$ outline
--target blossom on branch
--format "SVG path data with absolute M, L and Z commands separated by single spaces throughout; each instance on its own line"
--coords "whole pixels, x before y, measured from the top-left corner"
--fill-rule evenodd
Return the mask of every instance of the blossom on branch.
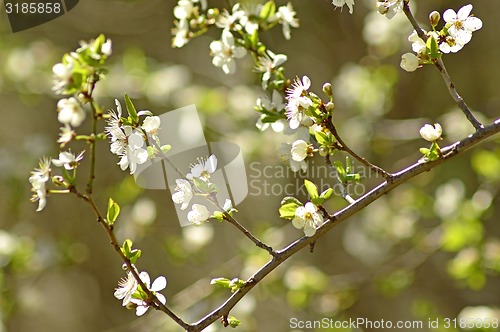
M 46 204 L 46 199 L 47 191 L 45 186 L 46 182 L 50 179 L 50 174 L 51 170 L 50 168 L 51 158 L 42 158 L 39 163 L 39 168 L 35 169 L 29 179 L 32 186 L 32 189 L 33 195 L 30 200 L 34 202 L 38 201 L 39 203 L 38 207 L 36 211 L 42 211 Z
M 429 124 L 424 125 L 420 130 L 420 134 L 422 138 L 430 142 L 434 142 L 440 139 L 442 134 L 442 128 L 440 124 L 435 122 L 434 126 L 433 126 Z
M 217 67 L 221 67 L 225 74 L 230 74 L 234 73 L 236 69 L 235 58 L 243 58 L 246 54 L 246 49 L 241 46 L 236 46 L 235 43 L 234 37 L 228 29 L 223 30 L 221 40 L 213 41 L 210 45 L 211 54 L 213 55 L 213 64 Z
M 320 227 L 323 223 L 323 217 L 317 212 L 318 210 L 317 206 L 311 202 L 307 202 L 304 206 L 299 206 L 296 210 L 294 219 L 292 221 L 293 226 L 299 229 L 303 229 L 306 236 L 313 236 L 316 232 L 317 227 Z

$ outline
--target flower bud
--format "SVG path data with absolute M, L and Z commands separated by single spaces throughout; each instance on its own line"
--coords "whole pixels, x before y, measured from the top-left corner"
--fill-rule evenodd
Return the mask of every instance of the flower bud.
M 416 70 L 419 66 L 419 62 L 418 58 L 415 54 L 411 53 L 406 53 L 402 55 L 401 62 L 400 64 L 401 68 L 408 72 L 412 72 Z
M 333 113 L 334 108 L 334 104 L 333 102 L 329 102 L 325 104 L 326 110 L 331 113 L 332 111 Z
M 434 142 L 440 139 L 442 134 L 442 128 L 440 124 L 435 122 L 434 126 L 433 126 L 429 124 L 424 125 L 420 130 L 420 134 L 422 138 L 430 142 Z
M 429 20 L 432 27 L 435 28 L 438 24 L 440 20 L 441 17 L 439 12 L 435 11 L 434 11 L 429 14 Z
M 331 83 L 325 83 L 322 88 L 324 93 L 329 97 L 332 97 L 332 87 Z

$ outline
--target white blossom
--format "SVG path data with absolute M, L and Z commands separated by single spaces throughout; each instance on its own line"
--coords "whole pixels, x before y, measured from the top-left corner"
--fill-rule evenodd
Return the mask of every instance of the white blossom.
M 190 166 L 191 172 L 186 175 L 186 178 L 191 179 L 196 178 L 200 178 L 209 179 L 211 174 L 216 171 L 217 165 L 217 159 L 215 155 L 210 155 L 207 159 L 199 158 L 197 163 Z
M 401 62 L 400 64 L 401 68 L 408 72 L 412 72 L 416 70 L 419 66 L 419 62 L 418 58 L 415 54 L 411 53 L 406 53 L 402 55 Z
M 127 138 L 127 146 L 124 153 L 122 154 L 119 164 L 122 170 L 129 168 L 130 170 L 130 174 L 134 174 L 137 168 L 137 165 L 142 164 L 146 162 L 148 158 L 148 151 L 142 148 L 144 144 L 144 139 L 142 135 L 136 131 L 133 131 Z
M 239 46 L 235 46 L 234 38 L 232 34 L 229 30 L 225 29 L 222 33 L 221 40 L 217 41 L 213 41 L 210 45 L 211 53 L 214 57 L 212 63 L 217 67 L 221 67 L 226 74 L 231 74 L 235 72 L 236 66 L 234 58 L 242 58 L 246 53 L 246 48 Z
M 72 81 L 72 72 L 74 65 L 74 59 L 70 56 L 65 56 L 66 63 L 59 63 L 53 66 L 52 69 L 54 75 L 54 79 L 53 84 L 54 84 L 53 89 L 57 94 L 62 94 L 67 87 Z
M 316 233 L 316 229 L 323 224 L 323 219 L 322 215 L 318 213 L 318 209 L 316 205 L 310 202 L 306 202 L 305 206 L 300 206 L 296 209 L 294 218 L 292 221 L 293 226 L 299 229 L 303 229 L 306 236 L 310 237 Z
M 136 280 L 130 271 L 129 271 L 126 278 L 122 278 L 118 283 L 119 288 L 118 286 L 115 290 L 114 294 L 115 298 L 119 299 L 119 300 L 123 299 L 122 305 L 125 306 L 132 301 L 132 295 L 137 291 L 138 285 Z
M 189 221 L 197 225 L 200 225 L 204 223 L 210 217 L 210 213 L 208 210 L 206 206 L 199 204 L 193 204 L 192 209 L 192 210 L 188 212 L 187 217 Z
M 420 134 L 422 138 L 430 142 L 434 142 L 441 138 L 442 132 L 442 128 L 440 124 L 435 122 L 434 126 L 433 126 L 429 124 L 424 125 L 420 130 Z
M 156 116 L 149 116 L 145 118 L 141 127 L 144 129 L 147 134 L 152 136 L 155 137 L 158 135 L 158 131 L 160 127 L 161 121 L 160 117 Z
M 347 5 L 349 9 L 349 13 L 352 14 L 353 12 L 353 10 L 354 0 L 332 0 L 332 4 L 337 7 L 342 7 L 345 5 Z
M 177 185 L 175 189 L 176 191 L 172 196 L 172 198 L 173 202 L 177 204 L 181 204 L 181 210 L 185 210 L 188 206 L 190 202 L 193 197 L 193 193 L 191 185 L 189 181 L 182 179 L 176 179 L 176 183 Z
M 62 99 L 57 103 L 58 115 L 58 121 L 64 124 L 69 124 L 73 127 L 78 127 L 85 119 L 86 115 L 84 110 L 81 106 L 77 99 L 73 97 L 66 99 Z
M 299 28 L 299 20 L 295 17 L 296 13 L 293 8 L 292 4 L 290 2 L 285 6 L 280 6 L 276 14 L 275 15 L 279 22 L 282 26 L 282 32 L 286 40 L 291 40 L 291 31 L 290 27 Z
M 292 145 L 291 152 L 291 156 L 294 161 L 300 162 L 304 160 L 308 155 L 309 149 L 309 145 L 306 141 L 302 140 L 296 140 Z
M 306 161 L 305 160 L 299 161 L 297 161 L 292 158 L 291 151 L 291 144 L 287 143 L 282 143 L 282 146 L 280 150 L 280 156 L 282 161 L 284 162 L 288 162 L 292 171 L 296 172 L 300 171 L 305 172 L 307 171 L 308 165 Z
M 83 159 L 83 157 L 84 151 L 80 152 L 81 153 L 77 156 L 69 151 L 65 151 L 67 152 L 60 152 L 59 155 L 59 159 L 53 159 L 52 162 L 55 166 L 59 167 L 63 166 L 67 170 L 71 170 L 77 167 L 79 161 Z
M 263 73 L 262 78 L 262 86 L 264 90 L 267 89 L 268 83 L 272 76 L 272 72 L 278 68 L 287 60 L 287 56 L 283 54 L 279 54 L 277 55 L 271 54 L 271 56 L 267 55 L 263 57 L 258 58 L 259 65 L 255 68 L 257 72 Z
M 101 47 L 101 51 L 103 55 L 105 55 L 109 57 L 112 53 L 112 41 L 109 39 L 107 39 L 106 42 L 103 43 Z
M 139 274 L 140 279 L 144 284 L 156 297 L 162 304 L 166 304 L 166 300 L 165 296 L 160 293 L 157 293 L 165 288 L 167 284 L 167 280 L 164 276 L 160 276 L 153 281 L 152 285 L 150 285 L 150 278 L 147 272 L 144 271 Z M 142 316 L 149 308 L 151 304 L 141 299 L 133 298 L 129 301 L 136 305 L 136 316 Z
M 459 9 L 458 14 L 452 9 L 447 9 L 443 14 L 443 18 L 446 23 L 446 27 L 448 28 L 448 34 L 454 39 L 457 44 L 465 45 L 471 40 L 472 36 L 472 32 L 481 29 L 482 25 L 482 21 L 476 17 L 470 16 L 473 6 L 470 4 Z
M 187 19 L 182 19 L 177 23 L 177 27 L 174 31 L 174 37 L 172 41 L 172 46 L 175 47 L 180 48 L 187 44 L 189 41 L 189 23 Z
M 46 205 L 46 199 L 47 191 L 45 186 L 46 182 L 50 179 L 50 171 L 51 173 L 50 165 L 51 161 L 50 158 L 42 158 L 39 163 L 39 167 L 30 173 L 32 174 L 29 179 L 32 186 L 32 190 L 33 194 L 30 200 L 34 202 L 38 201 L 39 203 L 38 207 L 36 211 L 41 211 Z
M 410 34 L 409 38 L 408 36 L 408 41 L 412 42 L 412 50 L 416 53 L 418 54 L 424 52 L 426 49 L 426 43 L 420 38 L 415 30 Z
M 63 128 L 62 126 L 60 129 L 59 139 L 58 137 L 57 143 L 60 143 L 60 147 L 62 148 L 76 136 L 76 134 L 69 124 L 65 124 Z

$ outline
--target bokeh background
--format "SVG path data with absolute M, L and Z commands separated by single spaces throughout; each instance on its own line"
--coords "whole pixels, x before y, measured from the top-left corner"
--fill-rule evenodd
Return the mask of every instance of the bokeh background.
M 113 41 L 113 55 L 109 61 L 109 76 L 97 87 L 98 103 L 112 109 L 115 99 L 128 92 L 138 107 L 159 114 L 194 103 L 202 118 L 207 141 L 227 141 L 239 144 L 244 155 L 249 181 L 253 181 L 248 198 L 238 206 L 238 220 L 266 242 L 279 249 L 302 234 L 277 214 L 285 183 L 301 185 L 303 176 L 277 173 L 283 168 L 278 150 L 289 138 L 269 130 L 261 134 L 254 125 L 259 115 L 252 109 L 262 92 L 250 58 L 240 59 L 236 75 L 227 76 L 211 64 L 208 44 L 219 37 L 219 30 L 208 33 L 179 50 L 170 47 L 174 0 L 84 0 L 64 16 L 41 26 L 12 34 L 5 12 L 0 13 L 0 91 L 2 128 L 0 138 L 0 332 L 49 331 L 102 332 L 141 331 L 180 331 L 166 316 L 154 311 L 139 319 L 112 296 L 118 280 L 124 276 L 120 262 L 90 210 L 71 195 L 50 196 L 43 212 L 35 212 L 36 204 L 30 203 L 29 173 L 42 155 L 57 156 L 58 123 L 56 116 L 57 97 L 51 92 L 52 66 L 82 41 L 103 33 Z M 499 316 L 500 300 L 500 202 L 498 198 L 500 179 L 500 138 L 493 138 L 477 148 L 405 184 L 337 227 L 317 243 L 313 254 L 304 249 L 270 275 L 234 308 L 233 314 L 243 322 L 239 331 L 291 331 L 289 319 L 312 320 L 325 317 L 340 321 L 362 317 L 372 320 L 422 320 L 442 318 Z M 410 75 L 399 68 L 401 54 L 412 50 L 407 38 L 412 29 L 402 13 L 390 21 L 376 12 L 373 0 L 357 0 L 353 15 L 335 8 L 326 0 L 292 0 L 301 21 L 300 29 L 292 29 L 292 41 L 285 41 L 279 27 L 262 36 L 273 52 L 287 54 L 286 70 L 289 77 L 308 75 L 318 95 L 324 82 L 333 82 L 336 109 L 335 118 L 342 136 L 356 151 L 393 173 L 420 159 L 418 148 L 426 145 L 417 132 L 423 124 L 438 121 L 444 126 L 444 146 L 468 135 L 473 129 L 455 106 L 435 68 L 426 67 Z M 165 275 L 169 283 L 164 292 L 173 311 L 191 323 L 222 303 L 229 293 L 208 284 L 213 277 L 248 277 L 270 258 L 230 226 L 212 222 L 201 227 L 179 227 L 169 192 L 140 189 L 117 165 L 105 142 L 98 147 L 96 198 L 103 209 L 110 194 L 123 208 L 116 230 L 120 239 L 131 238 L 143 253 L 138 265 L 152 276 Z M 443 57 L 460 93 L 481 120 L 487 122 L 499 116 L 500 46 L 498 40 L 500 2 L 493 0 L 475 1 L 473 13 L 483 20 L 484 26 L 460 53 Z M 414 10 L 419 21 L 427 27 L 427 15 L 432 10 L 458 9 L 469 2 L 440 0 L 418 3 Z M 367 173 L 359 191 L 366 191 L 381 180 Z M 346 205 L 338 196 L 327 204 L 330 213 Z M 319 183 L 334 185 L 336 179 L 311 177 Z M 226 1 L 208 0 L 209 6 L 228 6 Z M 218 322 L 206 331 L 224 330 Z M 86 146 L 73 144 L 73 152 Z M 367 327 L 356 331 L 376 331 Z

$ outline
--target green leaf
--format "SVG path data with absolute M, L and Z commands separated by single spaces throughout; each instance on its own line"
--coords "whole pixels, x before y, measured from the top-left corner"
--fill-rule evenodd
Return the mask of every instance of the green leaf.
M 121 250 L 122 248 L 122 251 L 126 257 L 129 257 L 131 251 L 132 245 L 133 244 L 131 240 L 130 239 L 126 239 L 123 244 Z
M 132 264 L 135 264 L 138 259 L 141 255 L 141 253 L 142 253 L 140 249 L 133 249 L 131 253 L 129 258 Z
M 346 156 L 346 158 L 345 165 L 346 165 L 345 169 L 347 174 L 348 174 L 352 173 L 353 169 L 352 161 L 350 160 L 348 156 Z
M 290 203 L 294 203 L 298 205 L 299 206 L 303 205 L 298 199 L 292 196 L 288 196 L 283 198 L 280 204 L 283 205 Z
M 329 199 L 333 193 L 333 189 L 331 188 L 329 188 L 327 189 L 320 194 L 320 198 L 324 199 L 325 200 Z
M 111 198 L 109 198 L 108 205 L 106 222 L 110 225 L 113 225 L 117 218 L 120 213 L 120 208 L 118 204 Z
M 164 155 L 165 154 L 166 154 L 171 150 L 172 146 L 167 144 L 167 145 L 160 146 L 162 147 L 160 148 Z
M 127 111 L 134 125 L 138 123 L 138 117 L 136 109 L 131 100 L 127 94 L 125 94 L 124 97 L 125 98 Z
M 436 59 L 440 57 L 441 57 L 441 53 L 439 52 L 439 48 L 438 44 L 436 40 L 433 36 L 431 36 L 427 39 L 426 46 L 429 56 L 432 59 Z
M 318 191 L 316 185 L 310 181 L 308 180 L 304 180 L 304 182 L 306 189 L 308 192 L 311 199 L 314 199 L 319 197 Z
M 276 6 L 274 0 L 271 0 L 267 2 L 262 8 L 259 15 L 264 21 L 267 21 L 267 19 L 275 14 L 276 10 Z
M 231 292 L 234 292 L 240 289 L 241 288 L 245 285 L 245 282 L 242 280 L 238 278 L 234 278 L 230 281 L 229 286 L 230 290 L 231 288 Z
M 337 175 L 341 183 L 345 183 L 347 182 L 346 171 L 344 165 L 339 161 L 334 161 L 334 166 L 335 166 L 337 171 Z
M 240 321 L 236 318 L 232 316 L 229 316 L 228 318 L 228 322 L 230 327 L 234 328 L 238 327 L 241 323 L 241 321 Z
M 219 286 L 225 288 L 230 288 L 229 286 L 230 282 L 232 281 L 226 278 L 221 277 L 219 278 L 215 278 L 211 280 L 210 284 Z
M 329 138 L 327 134 L 321 131 L 317 131 L 315 134 L 315 138 L 317 142 L 321 145 L 329 145 L 330 141 L 329 142 Z
M 292 220 L 295 216 L 295 212 L 298 207 L 301 206 L 302 206 L 302 204 L 290 203 L 285 203 L 287 204 L 283 204 L 279 209 L 280 217 L 286 219 Z

